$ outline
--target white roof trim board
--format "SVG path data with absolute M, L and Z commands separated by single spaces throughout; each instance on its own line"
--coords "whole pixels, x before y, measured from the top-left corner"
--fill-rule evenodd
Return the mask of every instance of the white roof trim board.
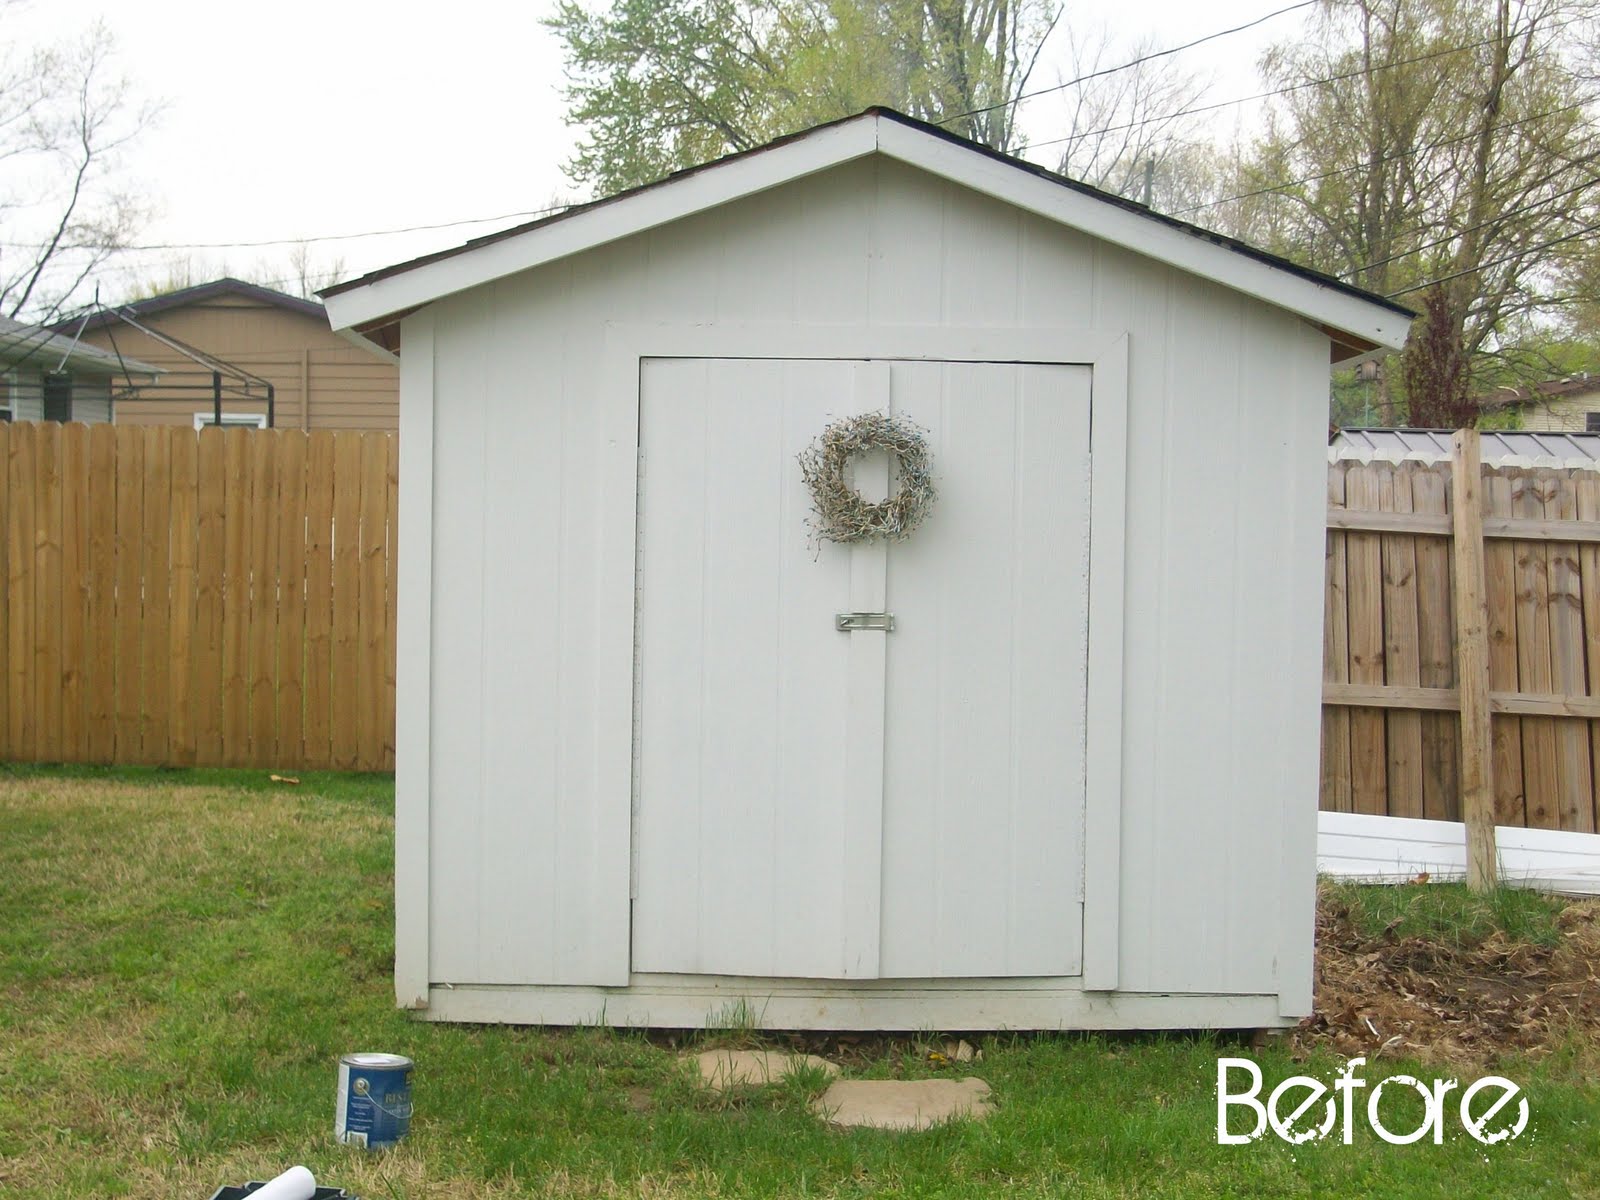
M 321 293 L 335 331 L 365 326 L 433 301 L 878 153 L 1108 242 L 1218 283 L 1360 340 L 1397 350 L 1404 345 L 1411 318 L 1391 303 L 1247 253 L 1198 228 L 1131 207 L 1113 197 L 1098 195 L 901 117 L 876 110 L 743 154 L 511 234 L 366 277 Z
M 1571 433 L 1542 431 L 1483 431 L 1481 435 L 1481 455 L 1483 462 L 1500 467 L 1548 467 L 1600 471 L 1600 434 Z M 1341 429 L 1328 446 L 1328 462 L 1415 462 L 1432 464 L 1451 460 L 1451 431 L 1395 429 Z

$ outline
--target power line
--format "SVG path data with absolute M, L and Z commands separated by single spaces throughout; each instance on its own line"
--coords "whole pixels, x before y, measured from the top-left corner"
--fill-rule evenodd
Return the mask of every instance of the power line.
M 1030 144 L 1027 148 L 1031 150 L 1140 127 L 1283 95 L 1359 77 L 1370 72 L 1397 68 L 1465 52 L 1492 44 L 1498 38 L 1488 38 L 1472 43 L 1451 47 L 1406 59 L 1377 64 L 1370 68 L 1354 70 L 1285 86 L 1229 100 L 1200 105 L 1157 116 L 1144 118 Z M 1544 32 L 1553 33 L 1578 22 L 1582 18 L 1573 18 L 1550 27 Z
M 354 240 L 366 238 L 437 230 L 549 215 L 573 206 L 564 204 L 544 208 L 486 217 L 349 233 L 236 242 L 186 243 L 160 243 L 120 246 L 90 243 L 73 246 L 68 249 L 111 250 L 140 252 L 207 249 L 216 250 L 264 248 L 277 246 Z M 45 243 L 0 242 L 0 246 L 17 249 L 42 249 Z
M 1539 252 L 1550 248 L 1600 231 L 1600 224 L 1595 224 L 1560 237 L 1520 249 L 1497 259 L 1416 284 L 1387 294 L 1387 298 L 1392 298 L 1428 288 L 1457 278 L 1487 270 L 1526 255 Z
M 1407 147 L 1390 154 L 1380 155 L 1370 160 L 1297 178 L 1230 196 L 1175 210 L 1168 215 L 1179 217 L 1236 201 L 1277 193 L 1302 184 L 1316 182 L 1344 174 L 1358 173 L 1400 158 L 1416 154 L 1425 154 L 1433 150 L 1475 139 L 1479 136 L 1478 130 L 1467 134 L 1417 146 Z M 1506 130 L 1588 107 L 1588 102 L 1580 101 L 1506 123 L 1499 128 Z
M 1600 177 L 1594 177 L 1558 193 L 1509 209 L 1499 211 L 1493 217 L 1453 232 L 1448 235 L 1374 262 L 1368 263 L 1347 273 L 1353 275 L 1396 261 L 1449 242 L 1487 227 L 1505 219 L 1553 202 L 1600 184 Z
M 1246 23 L 1209 34 L 1184 44 L 1153 52 L 1114 67 L 1103 68 L 1050 87 L 1019 95 L 1008 100 L 956 114 L 940 120 L 934 124 L 942 125 L 1019 104 L 1025 100 L 1061 91 L 1092 79 L 1127 70 L 1153 60 L 1172 55 L 1214 40 L 1250 29 L 1277 17 L 1321 2 L 1321 0 L 1302 0 L 1297 3 L 1276 10 Z

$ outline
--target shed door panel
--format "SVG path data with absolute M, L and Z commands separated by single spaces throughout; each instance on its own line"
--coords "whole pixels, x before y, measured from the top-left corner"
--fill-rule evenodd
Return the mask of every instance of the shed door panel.
M 1063 976 L 1081 971 L 1089 495 L 1089 368 L 1076 366 L 900 363 L 894 365 L 894 409 L 928 430 L 940 493 L 934 516 L 908 539 L 889 547 L 888 601 L 898 626 L 889 637 L 884 785 L 882 974 L 900 977 Z
M 1087 592 L 1089 370 L 1041 365 L 749 360 L 647 360 L 641 367 L 641 493 L 633 970 L 814 978 L 1075 975 L 1081 960 L 1083 757 Z M 932 518 L 904 543 L 851 547 L 810 545 L 796 455 L 836 416 L 889 406 L 929 429 L 941 495 Z M 896 631 L 836 632 L 833 617 L 885 592 Z
M 796 457 L 826 423 L 850 410 L 857 379 L 870 365 L 844 362 L 651 360 L 642 363 L 638 725 L 634 971 L 843 977 L 847 849 L 840 832 L 851 821 L 844 756 L 850 640 L 834 631 L 832 617 L 850 588 L 848 555 L 815 556 L 804 531 L 809 499 L 797 476 Z

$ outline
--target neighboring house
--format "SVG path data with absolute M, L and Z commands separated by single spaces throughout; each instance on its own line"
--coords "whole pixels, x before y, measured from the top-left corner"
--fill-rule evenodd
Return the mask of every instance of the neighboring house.
M 134 355 L 161 368 L 163 377 L 116 404 L 117 423 L 198 425 L 212 420 L 211 369 L 184 350 L 193 350 L 274 386 L 273 424 L 279 428 L 393 430 L 397 427 L 397 368 L 379 352 L 359 347 L 331 332 L 322 304 L 235 279 L 226 278 L 96 312 L 82 330 L 82 341 L 102 350 Z M 265 388 L 257 385 L 247 397 L 230 388 L 223 405 L 225 423 L 264 426 L 269 422 Z M 79 321 L 55 327 L 60 332 L 76 332 Z
M 1528 429 L 1514 431 L 1498 430 L 1481 432 L 1481 461 L 1501 466 L 1552 466 L 1600 469 L 1600 433 L 1569 432 Z M 1348 428 L 1334 431 L 1329 444 L 1329 460 L 1448 462 L 1452 456 L 1452 431 L 1385 428 Z
M 47 328 L 0 317 L 0 421 L 46 420 L 104 423 L 114 419 L 114 394 L 133 382 L 146 383 L 155 376 L 157 368 L 140 360 L 118 356 Z
M 1591 432 L 1600 432 L 1600 375 L 1583 373 L 1518 389 L 1500 389 L 1481 398 L 1485 408 L 1513 408 L 1519 410 L 1522 429 Z

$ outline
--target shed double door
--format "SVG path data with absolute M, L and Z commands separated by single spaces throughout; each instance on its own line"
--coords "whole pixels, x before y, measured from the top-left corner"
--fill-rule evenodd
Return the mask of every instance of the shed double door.
M 1081 971 L 1086 667 L 1088 627 L 1090 369 L 1076 365 L 832 360 L 646 359 L 641 365 L 632 969 L 638 972 L 836 979 L 1070 976 Z M 811 504 L 795 458 L 833 419 L 872 409 L 898 412 L 927 430 L 939 496 L 927 521 L 902 542 L 844 546 L 814 541 L 806 524 Z M 886 462 L 867 459 L 855 473 L 862 493 L 883 495 L 892 483 Z M 894 630 L 837 630 L 837 613 L 891 612 Z

